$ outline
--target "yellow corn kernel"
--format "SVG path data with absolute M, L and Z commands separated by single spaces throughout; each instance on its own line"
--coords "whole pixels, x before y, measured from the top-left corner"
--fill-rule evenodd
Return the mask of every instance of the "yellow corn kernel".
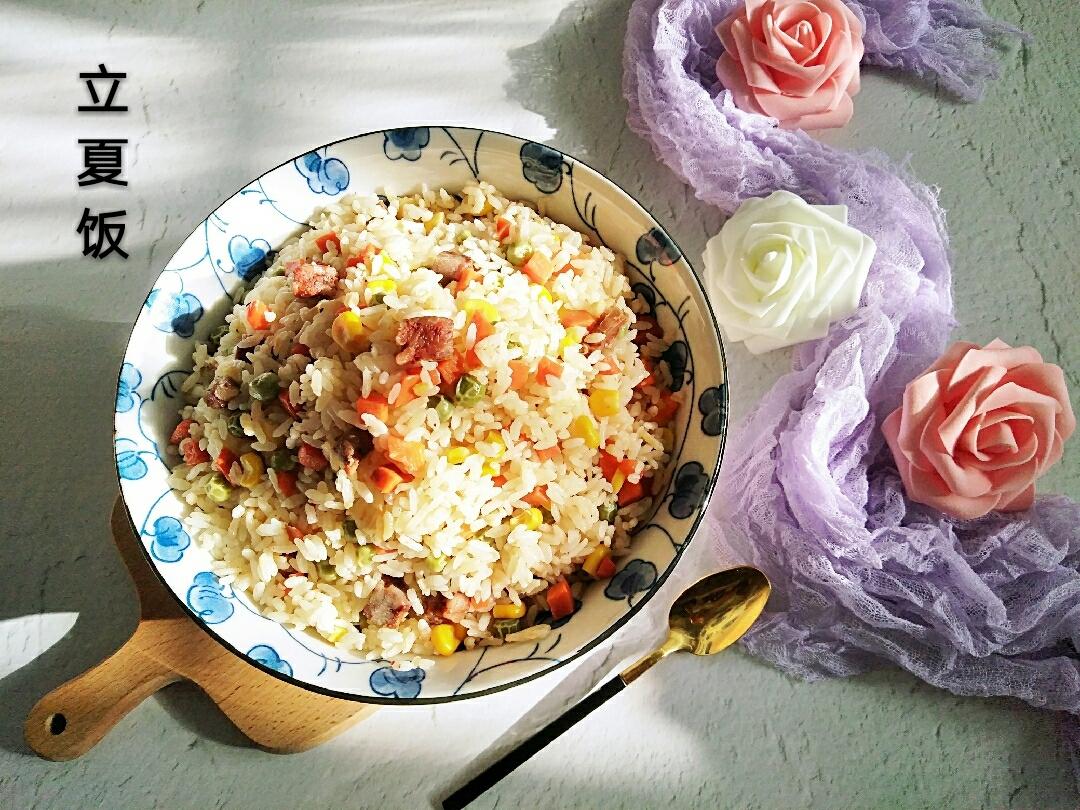
M 499 431 L 490 431 L 485 434 L 484 439 L 485 443 L 495 445 L 496 449 L 487 456 L 495 461 L 499 459 L 505 454 L 506 446 Z
M 550 290 L 543 286 L 535 284 L 531 286 L 537 291 L 538 299 L 546 299 L 549 303 L 554 301 Z
M 331 329 L 332 338 L 340 347 L 348 351 L 357 351 L 363 347 L 365 329 L 358 314 L 350 310 L 345 310 L 334 319 Z
M 531 507 L 518 515 L 515 519 L 516 524 L 522 525 L 531 530 L 538 530 L 544 521 L 543 513 L 537 507 Z
M 570 425 L 569 431 L 572 437 L 582 439 L 589 448 L 594 449 L 600 447 L 600 435 L 596 424 L 590 416 L 586 414 L 582 414 L 575 418 Z
M 336 643 L 344 637 L 347 631 L 345 626 L 336 627 L 332 632 L 323 635 L 330 643 Z
M 437 227 L 443 224 L 445 220 L 445 214 L 440 211 L 434 214 L 430 219 L 426 221 L 424 225 L 425 233 L 429 234 Z
M 626 480 L 625 474 L 621 469 L 616 471 L 612 478 L 611 482 L 612 492 L 616 494 L 620 491 Z
M 501 319 L 499 311 L 494 305 L 487 301 L 480 299 L 467 299 L 461 303 L 461 307 L 468 317 L 472 317 L 476 313 L 482 314 L 489 323 L 494 323 Z
M 444 656 L 452 655 L 458 647 L 460 642 L 455 633 L 455 625 L 451 624 L 441 624 L 431 628 L 431 642 L 436 654 Z
M 498 474 L 499 470 L 499 465 L 493 461 L 484 461 L 482 468 L 482 474 L 486 476 L 492 477 Z
M 465 639 L 467 635 L 467 631 L 465 627 L 457 624 L 453 624 L 454 631 L 454 636 L 459 642 Z
M 526 611 L 524 604 L 505 603 L 507 604 L 496 604 L 493 609 L 493 617 L 496 619 L 515 619 L 523 617 Z
M 609 556 L 610 552 L 609 548 L 605 546 L 599 546 L 586 558 L 581 567 L 591 576 L 596 577 L 598 568 L 602 561 Z
M 371 263 L 371 276 L 388 275 L 392 275 L 398 268 L 397 264 L 384 253 L 379 253 L 372 258 Z
M 239 460 L 242 468 L 242 473 L 238 482 L 240 485 L 250 489 L 254 487 L 261 481 L 265 470 L 261 456 L 257 453 L 251 452 L 241 455 Z
M 454 465 L 462 464 L 470 456 L 470 451 L 464 447 L 453 447 L 446 451 L 445 456 L 449 464 Z
M 394 279 L 383 277 L 370 279 L 367 283 L 365 289 L 365 300 L 370 304 L 374 302 L 378 296 L 383 296 L 397 291 L 397 283 Z
M 594 389 L 589 396 L 589 400 L 590 408 L 593 414 L 598 417 L 607 417 L 616 415 L 620 411 L 619 396 L 619 391 L 612 389 Z
M 580 344 L 584 336 L 585 332 L 584 327 L 571 327 L 565 330 L 564 336 L 560 342 L 559 348 L 560 352 L 564 354 L 569 347 Z

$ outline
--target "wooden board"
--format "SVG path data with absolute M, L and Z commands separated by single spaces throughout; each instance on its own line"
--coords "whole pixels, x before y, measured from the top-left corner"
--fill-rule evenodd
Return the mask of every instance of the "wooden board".
M 118 721 L 149 696 L 170 683 L 189 679 L 205 691 L 237 728 L 261 748 L 278 753 L 300 752 L 330 739 L 376 711 L 377 706 L 323 696 L 272 677 L 233 654 L 192 621 L 151 569 L 119 497 L 112 510 L 111 526 L 114 539 L 137 589 L 142 615 L 134 634 L 122 647 L 99 664 L 48 693 L 33 707 L 25 724 L 25 737 L 32 750 L 49 760 L 70 760 L 82 755 L 99 742 Z

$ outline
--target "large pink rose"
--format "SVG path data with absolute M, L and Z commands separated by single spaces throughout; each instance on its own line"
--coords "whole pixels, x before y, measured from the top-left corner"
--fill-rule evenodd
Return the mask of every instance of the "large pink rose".
M 908 497 L 964 520 L 979 517 L 994 509 L 1014 511 L 1028 508 L 1034 500 L 1035 480 L 1060 458 L 1066 440 L 1077 426 L 1061 368 L 1043 361 L 1038 351 L 1030 347 L 1013 348 L 997 339 L 982 348 L 967 342 L 954 343 L 939 360 L 906 387 L 902 406 L 887 417 L 881 428 L 894 456 Z
M 850 120 L 853 110 L 852 97 L 860 88 L 859 63 L 863 54 L 863 27 L 859 18 L 840 0 L 745 0 L 744 8 L 736 10 L 716 27 L 726 51 L 717 62 L 717 76 L 733 95 L 735 104 L 742 109 L 775 117 L 784 128 L 820 129 L 843 126 Z

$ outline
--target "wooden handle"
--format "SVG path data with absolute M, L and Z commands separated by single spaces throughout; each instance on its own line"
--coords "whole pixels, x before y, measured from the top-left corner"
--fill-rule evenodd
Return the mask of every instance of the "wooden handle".
M 30 712 L 25 725 L 25 738 L 30 747 L 42 757 L 56 761 L 65 761 L 79 757 L 99 742 L 117 722 L 146 698 L 168 684 L 180 679 L 176 673 L 143 651 L 149 634 L 155 634 L 150 622 L 144 622 L 121 648 L 98 665 L 58 687 L 39 700 Z

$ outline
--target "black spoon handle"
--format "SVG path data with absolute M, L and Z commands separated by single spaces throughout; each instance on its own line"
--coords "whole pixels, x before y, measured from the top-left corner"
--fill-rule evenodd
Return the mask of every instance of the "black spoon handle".
M 516 747 L 453 793 L 442 802 L 442 810 L 461 810 L 550 743 L 594 710 L 621 691 L 626 685 L 620 676 L 616 676 Z

